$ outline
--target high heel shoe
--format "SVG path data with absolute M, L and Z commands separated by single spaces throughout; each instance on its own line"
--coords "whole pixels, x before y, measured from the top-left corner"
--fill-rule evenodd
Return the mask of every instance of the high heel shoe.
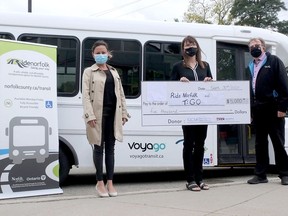
M 110 192 L 107 186 L 106 186 L 108 193 L 109 196 L 112 197 L 116 197 L 118 195 L 117 191 L 113 192 Z
M 109 194 L 107 192 L 103 192 L 105 193 L 99 191 L 97 186 L 96 184 L 95 188 L 98 196 L 102 198 L 107 197 L 109 197 Z

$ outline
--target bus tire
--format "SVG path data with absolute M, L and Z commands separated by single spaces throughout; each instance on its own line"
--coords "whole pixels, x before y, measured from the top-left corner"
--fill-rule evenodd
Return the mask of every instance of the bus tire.
M 70 165 L 69 158 L 66 152 L 60 147 L 59 150 L 59 180 L 60 186 L 65 184 L 66 181 L 68 177 L 70 170 Z

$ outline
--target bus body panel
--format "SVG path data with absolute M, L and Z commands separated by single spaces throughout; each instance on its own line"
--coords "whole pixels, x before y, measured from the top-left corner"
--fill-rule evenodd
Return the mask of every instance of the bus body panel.
M 32 35 L 39 35 L 75 37 L 80 44 L 77 48 L 79 55 L 78 81 L 77 91 L 74 96 L 58 96 L 58 105 L 59 136 L 63 138 L 78 157 L 79 163 L 74 165 L 81 167 L 93 167 L 92 149 L 87 141 L 83 115 L 81 89 L 81 76 L 84 67 L 83 63 L 84 53 L 83 42 L 90 38 L 117 39 L 134 40 L 140 43 L 141 48 L 139 69 L 140 73 L 139 82 L 145 80 L 145 70 L 148 60 L 144 57 L 148 43 L 168 42 L 180 44 L 185 35 L 192 35 L 196 37 L 203 51 L 202 56 L 205 61 L 209 62 L 214 80 L 217 80 L 218 70 L 217 49 L 219 42 L 227 45 L 246 47 L 249 39 L 253 37 L 262 37 L 266 42 L 268 51 L 279 56 L 283 61 L 286 67 L 288 66 L 288 37 L 269 30 L 243 26 L 224 26 L 203 24 L 159 22 L 153 21 L 103 20 L 90 18 L 70 17 L 57 17 L 28 14 L 8 14 L 2 13 L 0 23 L 0 34 L 11 33 L 17 40 L 22 34 Z M 159 167 L 164 169 L 168 167 L 182 167 L 182 151 L 183 139 L 181 126 L 156 127 L 145 127 L 141 125 L 141 88 L 138 96 L 126 98 L 128 112 L 132 116 L 124 127 L 124 139 L 123 143 L 116 142 L 116 167 Z M 207 138 L 205 144 L 204 166 L 217 166 L 220 153 L 218 147 L 219 136 L 217 125 L 209 125 Z M 284 146 L 288 150 L 287 141 Z M 274 155 L 270 148 L 270 154 Z M 272 158 L 271 163 L 275 163 Z

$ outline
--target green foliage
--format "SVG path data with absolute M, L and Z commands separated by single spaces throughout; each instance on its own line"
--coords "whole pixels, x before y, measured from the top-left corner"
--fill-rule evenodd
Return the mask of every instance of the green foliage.
M 216 18 L 216 22 L 221 25 L 227 25 L 231 24 L 231 20 L 229 15 L 230 13 L 231 8 L 234 2 L 234 0 L 214 0 L 214 6 L 212 10 L 212 17 L 213 15 L 215 20 Z
M 281 0 L 190 0 L 188 9 L 186 13 L 184 13 L 184 22 L 206 23 L 211 24 L 211 23 L 224 25 L 228 25 L 233 24 L 245 26 L 251 26 L 263 28 L 267 28 L 288 35 L 288 20 L 280 21 L 279 22 L 278 13 L 282 10 L 286 11 L 285 3 Z
M 277 24 L 279 23 L 278 14 L 281 10 L 287 10 L 285 3 L 280 0 L 235 0 L 232 8 L 230 12 L 230 18 L 235 20 L 235 24 L 238 25 L 249 26 L 253 26 L 263 28 L 268 28 L 273 29 L 277 28 Z
M 283 20 L 285 21 L 282 21 L 277 24 L 278 32 L 280 32 L 284 34 L 288 35 L 288 20 Z
M 200 14 L 192 13 L 185 13 L 184 16 L 184 20 L 187 22 L 203 23 L 211 24 L 211 22 L 207 20 L 205 16 L 202 15 L 202 17 Z
M 231 23 L 231 21 L 229 18 L 229 12 L 233 4 L 234 0 L 190 0 L 189 7 L 187 11 L 184 15 L 184 21 L 188 22 L 205 23 L 227 24 L 227 25 Z
M 206 23 L 211 23 L 211 21 L 209 21 L 209 19 L 211 8 L 210 3 L 209 1 L 201 0 L 190 0 L 189 7 L 187 13 L 184 14 L 184 21 L 187 22 Z

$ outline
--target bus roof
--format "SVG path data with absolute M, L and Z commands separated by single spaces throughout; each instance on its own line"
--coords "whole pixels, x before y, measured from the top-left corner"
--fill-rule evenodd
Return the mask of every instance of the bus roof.
M 30 13 L 1 13 L 0 25 L 31 27 L 40 27 L 58 29 L 92 30 L 114 31 L 121 32 L 143 34 L 174 35 L 192 35 L 202 37 L 225 36 L 228 32 L 229 36 L 239 36 L 242 34 L 246 39 L 248 34 L 251 37 L 257 37 L 265 32 L 265 34 L 270 33 L 271 35 L 277 33 L 270 30 L 244 26 L 222 25 L 177 22 L 153 21 L 113 19 L 104 19 L 92 17 L 80 17 L 39 15 Z
M 288 55 L 288 36 L 267 29 L 245 26 L 224 25 L 204 24 L 177 22 L 151 21 L 141 20 L 105 19 L 97 17 L 58 16 L 39 15 L 31 13 L 1 13 L 0 26 L 10 26 L 32 28 L 38 28 L 69 30 L 101 32 L 114 32 L 128 34 L 152 35 L 178 37 L 182 38 L 188 35 L 192 35 L 196 37 L 208 38 L 212 38 L 218 41 L 220 41 L 247 45 L 250 38 L 257 37 L 262 37 L 268 45 L 272 44 L 277 46 L 277 53 L 286 54 Z M 286 60 L 286 65 L 288 65 L 288 60 Z

